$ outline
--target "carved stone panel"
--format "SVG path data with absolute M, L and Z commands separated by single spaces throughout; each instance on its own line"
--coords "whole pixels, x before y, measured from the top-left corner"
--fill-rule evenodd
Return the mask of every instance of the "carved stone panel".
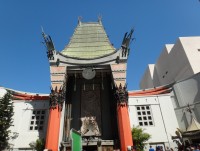
M 81 95 L 81 116 L 82 124 L 81 131 L 83 135 L 88 136 L 100 136 L 101 134 L 101 108 L 100 89 L 100 85 L 96 84 L 87 84 L 82 86 Z

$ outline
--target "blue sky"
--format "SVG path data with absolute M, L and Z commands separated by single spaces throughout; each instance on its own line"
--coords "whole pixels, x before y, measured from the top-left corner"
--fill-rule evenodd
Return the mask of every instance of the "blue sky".
M 69 41 L 77 24 L 78 17 L 82 16 L 82 22 L 97 21 L 98 16 L 101 15 L 103 24 L 109 37 L 115 48 L 119 48 L 125 32 L 129 31 L 133 26 L 135 30 L 133 37 L 137 39 L 131 43 L 131 52 L 128 61 L 127 81 L 129 90 L 134 90 L 139 89 L 139 82 L 148 64 L 155 63 L 165 44 L 175 43 L 178 37 L 191 36 L 200 36 L 200 2 L 197 0 L 124 0 L 73 0 L 31 0 L 1 0 L 0 5 L 0 86 L 22 91 L 42 93 L 50 93 L 50 85 L 49 64 L 46 55 L 46 50 L 44 46 L 41 42 L 43 41 L 41 34 L 41 25 L 47 34 L 51 35 L 57 50 L 61 51 Z

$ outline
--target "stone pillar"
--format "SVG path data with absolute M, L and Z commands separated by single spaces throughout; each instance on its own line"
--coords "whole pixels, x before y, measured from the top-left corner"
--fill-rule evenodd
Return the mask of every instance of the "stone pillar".
M 46 139 L 46 144 L 45 148 L 52 151 L 58 151 L 59 145 L 59 138 L 60 126 L 61 116 L 62 106 L 65 100 L 66 84 L 66 78 L 67 80 L 66 73 L 66 67 L 64 66 L 50 66 L 51 80 L 51 85 L 52 87 L 50 95 L 50 106 L 49 115 L 47 132 Z
M 117 111 L 118 125 L 120 141 L 121 151 L 127 151 L 127 147 L 129 146 L 133 146 L 133 143 L 131 131 L 130 122 L 128 110 L 128 92 L 126 88 L 126 63 L 118 63 L 120 64 L 115 64 L 111 65 L 111 67 L 113 78 L 115 85 L 115 98 L 117 102 Z

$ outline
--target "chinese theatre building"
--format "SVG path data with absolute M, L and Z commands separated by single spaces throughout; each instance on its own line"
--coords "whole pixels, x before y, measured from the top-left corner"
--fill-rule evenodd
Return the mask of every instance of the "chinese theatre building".
M 127 60 L 129 53 L 129 44 L 132 38 L 133 29 L 130 33 L 126 33 L 122 41 L 121 48 L 117 49 L 111 44 L 102 24 L 100 17 L 98 22 L 82 22 L 79 20 L 76 28 L 67 46 L 60 52 L 56 50 L 52 41 L 51 37 L 43 33 L 44 40 L 47 47 L 47 55 L 50 65 L 51 88 L 50 99 L 50 106 L 45 148 L 54 151 L 58 151 L 60 148 L 65 151 L 67 150 L 71 150 L 70 130 L 73 129 L 79 132 L 82 137 L 82 149 L 87 151 L 94 150 L 111 150 L 120 149 L 121 151 L 125 151 L 133 145 L 127 102 L 128 100 L 128 93 L 126 87 L 126 80 Z
M 46 151 L 79 151 L 83 150 L 88 151 L 129 151 L 133 145 L 134 140 L 132 140 L 131 127 L 138 126 L 145 129 L 145 132 L 149 133 L 151 137 L 145 144 L 144 150 L 148 151 L 150 144 L 154 149 L 157 146 L 173 148 L 177 147 L 173 140 L 173 134 L 179 129 L 183 131 L 182 137 L 193 143 L 198 143 L 199 139 L 199 107 L 200 107 L 198 99 L 200 95 L 199 91 L 200 83 L 200 73 L 192 73 L 192 76 L 182 81 L 175 81 L 166 85 L 144 89 L 136 91 L 127 91 L 126 82 L 127 61 L 130 49 L 129 45 L 132 39 L 133 30 L 125 34 L 122 40 L 121 47 L 117 49 L 111 44 L 103 26 L 100 17 L 97 22 L 82 22 L 79 18 L 77 26 L 67 46 L 61 51 L 57 51 L 50 36 L 42 32 L 47 51 L 47 55 L 50 67 L 51 90 L 50 94 L 45 94 L 26 92 L 5 88 L 0 86 L 0 102 L 7 92 L 12 95 L 13 109 L 13 123 L 10 127 L 9 145 L 7 150 L 22 151 L 33 150 L 37 141 L 43 141 L 45 138 L 45 147 Z M 158 66 L 151 65 L 145 73 L 146 77 L 143 81 L 144 86 L 153 83 L 148 81 L 158 77 L 163 79 L 164 76 L 159 77 L 157 76 Z M 189 50 L 193 50 L 196 54 L 198 37 L 180 38 L 180 42 Z M 165 72 L 165 77 L 175 73 L 180 73 L 178 68 L 168 68 L 164 62 L 163 66 L 158 69 Z M 186 50 L 176 44 L 176 49 L 171 49 L 172 44 L 166 48 L 164 54 L 178 54 L 175 52 L 185 52 Z M 171 62 L 180 58 L 179 62 L 183 62 L 184 58 L 175 55 Z M 159 59 L 166 62 L 166 58 Z M 194 45 L 194 48 L 188 49 Z M 171 51 L 167 51 L 169 47 Z

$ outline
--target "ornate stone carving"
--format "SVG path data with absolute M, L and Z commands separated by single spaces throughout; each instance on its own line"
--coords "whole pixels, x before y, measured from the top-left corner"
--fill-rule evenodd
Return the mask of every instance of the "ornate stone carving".
M 66 90 L 67 78 L 67 74 L 65 74 L 63 83 L 59 90 L 58 89 L 56 85 L 55 89 L 51 88 L 51 92 L 49 96 L 50 98 L 50 109 L 56 109 L 56 108 L 58 104 L 58 108 L 61 112 L 62 110 L 64 100 L 65 102 Z
M 61 112 L 62 110 L 63 103 L 65 100 L 65 92 L 63 88 L 61 88 L 58 90 L 57 91 L 57 86 L 54 91 L 53 88 L 51 89 L 50 98 L 50 109 L 56 109 L 56 108 L 58 104 L 58 108 Z
M 128 102 L 128 92 L 126 88 L 126 85 L 122 87 L 121 83 L 118 88 L 117 84 L 115 87 L 115 97 L 118 103 L 122 105 L 124 104 L 125 106 Z
M 92 116 L 90 117 L 85 117 L 81 118 L 82 124 L 81 129 L 81 133 L 85 136 L 100 136 L 101 134 L 99 130 L 98 125 L 96 121 L 96 117 Z

